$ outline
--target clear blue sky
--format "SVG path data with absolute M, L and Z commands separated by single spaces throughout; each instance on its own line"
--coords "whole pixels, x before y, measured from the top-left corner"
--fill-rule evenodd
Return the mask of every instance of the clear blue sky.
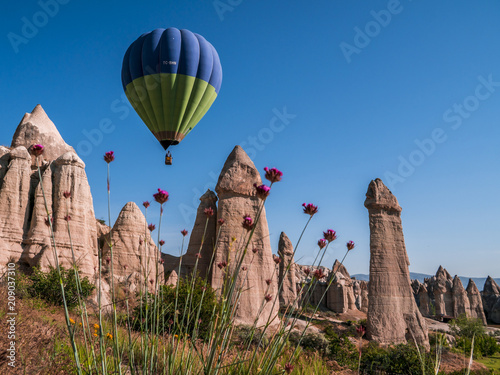
M 284 172 L 283 181 L 274 187 L 267 206 L 272 246 L 276 250 L 279 234 L 285 230 L 294 243 L 307 218 L 301 211 L 302 202 L 313 202 L 320 207 L 298 251 L 299 262 L 310 262 L 323 229 L 334 228 L 340 236 L 333 253 L 328 254 L 327 264 L 343 254 L 345 241 L 354 240 L 358 246 L 345 262 L 350 273 L 369 272 L 369 234 L 367 210 L 362 206 L 369 181 L 379 176 L 390 186 L 401 204 L 405 238 L 413 272 L 434 273 L 441 263 L 452 274 L 500 277 L 499 213 L 500 209 L 500 48 L 500 4 L 495 1 L 365 1 L 251 1 L 247 0 L 193 1 L 95 1 L 59 0 L 57 9 L 52 1 L 5 2 L 0 19 L 1 144 L 9 145 L 13 132 L 23 115 L 40 102 L 66 141 L 77 149 L 86 164 L 97 218 L 107 218 L 104 151 L 115 150 L 116 160 L 112 165 L 112 221 L 126 202 L 147 200 L 160 186 L 171 194 L 162 231 L 169 252 L 178 255 L 182 228 L 191 230 L 198 198 L 208 187 L 213 189 L 226 157 L 237 143 L 244 146 L 261 172 L 264 166 L 277 167 Z M 177 147 L 173 148 L 174 167 L 163 166 L 164 151 L 132 109 L 124 104 L 120 75 L 122 59 L 128 45 L 143 33 L 159 27 L 185 28 L 205 36 L 219 52 L 224 74 L 220 96 L 193 132 Z M 100 122 L 111 120 L 114 129 L 93 146 L 83 132 L 97 132 Z M 285 109 L 289 117 L 285 125 L 271 128 L 270 121 Z M 158 219 L 156 204 L 152 221 Z M 34 22 L 35 29 L 23 25 Z

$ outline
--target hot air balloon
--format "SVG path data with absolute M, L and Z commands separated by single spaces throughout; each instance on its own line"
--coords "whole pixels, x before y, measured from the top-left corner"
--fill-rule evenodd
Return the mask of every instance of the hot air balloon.
M 196 125 L 209 109 L 219 93 L 222 80 L 222 70 L 219 57 L 214 47 L 200 35 L 184 29 L 169 28 L 167 29 L 157 29 L 142 35 L 130 45 L 124 56 L 122 67 L 122 85 L 128 99 L 135 110 L 166 151 L 170 145 L 177 145 Z M 171 156 L 168 152 L 164 163 L 171 164 Z

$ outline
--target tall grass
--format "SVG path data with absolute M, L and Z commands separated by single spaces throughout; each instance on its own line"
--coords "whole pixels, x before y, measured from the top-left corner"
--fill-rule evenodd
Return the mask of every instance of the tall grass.
M 74 359 L 76 374 L 202 374 L 206 375 L 227 374 L 252 374 L 303 373 L 304 358 L 300 358 L 300 343 L 326 293 L 324 292 L 311 314 L 307 314 L 305 309 L 321 276 L 312 279 L 290 305 L 281 313 L 272 313 L 264 317 L 265 324 L 258 325 L 267 304 L 271 304 L 271 311 L 277 311 L 274 306 L 279 303 L 279 295 L 283 288 L 283 280 L 278 285 L 278 293 L 274 295 L 266 293 L 261 302 L 259 312 L 250 328 L 248 338 L 242 342 L 237 338 L 235 321 L 237 315 L 238 303 L 245 293 L 244 285 L 249 271 L 243 265 L 247 257 L 251 256 L 249 247 L 262 214 L 270 190 L 281 178 L 282 173 L 277 170 L 264 168 L 271 186 L 255 186 L 260 201 L 254 217 L 246 217 L 242 225 L 244 229 L 241 241 L 232 241 L 236 255 L 233 260 L 214 265 L 215 250 L 218 246 L 221 229 L 220 224 L 205 279 L 198 278 L 198 256 L 191 274 L 182 276 L 182 254 L 179 263 L 177 284 L 168 290 L 163 286 L 164 278 L 159 250 L 150 256 L 148 244 L 155 226 L 151 224 L 144 229 L 145 254 L 141 254 L 141 266 L 142 277 L 136 297 L 124 301 L 125 308 L 118 309 L 114 276 L 114 262 L 112 229 L 108 236 L 111 264 L 108 280 L 111 287 L 111 310 L 102 304 L 103 291 L 102 250 L 98 251 L 98 281 L 97 290 L 98 310 L 95 315 L 89 312 L 84 298 L 78 298 L 79 323 L 70 321 L 62 281 L 61 288 L 68 332 Z M 160 205 L 157 243 L 160 250 L 163 245 L 161 238 L 161 228 L 164 206 L 168 200 L 168 193 L 159 189 L 154 198 Z M 209 275 L 215 265 L 223 271 L 222 286 L 216 292 L 216 298 L 210 289 Z M 321 245 L 314 266 L 319 267 L 329 247 L 336 238 L 334 230 L 325 232 L 326 239 Z M 56 268 L 60 271 L 55 240 L 50 213 L 47 206 L 37 155 L 37 166 L 51 234 Z M 107 165 L 108 225 L 112 228 L 110 208 L 110 165 L 114 158 L 113 152 L 107 152 L 104 157 Z M 294 248 L 294 256 L 305 232 L 317 211 L 317 206 L 304 204 L 304 211 L 309 217 Z M 67 228 L 70 241 L 75 280 L 81 293 L 81 283 L 72 246 L 68 214 Z M 299 340 L 290 343 L 290 336 L 302 317 L 307 317 L 304 328 L 300 330 Z M 208 223 L 213 211 L 208 210 L 199 254 L 204 246 Z M 314 365 L 318 374 L 327 372 L 315 359 L 308 359 Z M 328 281 L 328 287 L 337 280 L 334 273 Z M 288 263 L 283 276 L 284 281 L 292 265 Z M 149 202 L 144 202 L 146 225 Z M 354 247 L 353 242 L 342 259 L 341 265 L 349 251 Z M 216 303 L 210 304 L 212 297 L 216 299 Z M 155 266 L 151 275 L 151 262 Z M 183 231 L 183 248 L 185 235 Z M 130 308 L 129 303 L 136 307 Z

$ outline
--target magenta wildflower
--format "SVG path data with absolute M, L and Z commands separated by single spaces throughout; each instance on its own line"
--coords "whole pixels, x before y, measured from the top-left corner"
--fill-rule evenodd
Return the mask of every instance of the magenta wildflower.
M 104 156 L 104 159 L 108 164 L 115 160 L 114 151 L 108 151 L 110 152 L 106 152 Z
M 287 363 L 284 368 L 286 373 L 289 374 L 293 371 L 294 367 L 292 364 L 288 363 Z
M 243 266 L 241 269 L 244 271 L 246 271 L 248 269 L 247 266 Z
M 69 221 L 71 220 L 71 216 L 70 215 L 66 215 L 64 218 L 64 220 Z
M 144 200 L 143 205 L 146 209 L 150 206 L 150 202 L 149 201 L 145 201 Z
M 326 248 L 327 242 L 325 239 L 321 239 L 319 240 L 318 241 L 318 245 L 320 249 L 323 249 L 325 246 Z
M 337 239 L 336 232 L 334 231 L 335 230 L 329 229 L 325 232 L 323 232 L 324 238 L 326 240 L 329 242 L 331 242 Z
M 189 232 L 185 229 L 184 228 L 181 232 L 181 234 L 185 237 L 188 233 Z
M 356 331 L 359 337 L 361 338 L 365 335 L 366 331 L 366 328 L 363 326 L 361 325 L 356 328 Z
M 160 259 L 159 262 L 160 264 L 164 264 L 164 259 Z
M 272 299 L 272 295 L 270 294 L 266 294 L 264 298 L 265 298 L 266 302 L 270 302 Z
M 214 215 L 214 211 L 212 207 L 208 207 L 204 209 L 204 213 L 207 218 L 208 218 Z
M 71 192 L 67 191 L 63 192 L 64 199 L 65 197 L 66 199 L 71 197 Z
M 153 279 L 149 279 L 150 284 L 152 285 L 154 281 Z
M 353 249 L 354 249 L 355 245 L 356 244 L 352 241 L 350 241 L 346 243 L 347 250 L 349 251 Z
M 254 254 L 258 253 L 260 251 L 259 248 L 253 248 L 252 251 Z
M 219 262 L 217 266 L 218 266 L 219 269 L 222 269 L 226 267 L 227 266 L 227 262 L 225 261 L 221 261 L 223 262 Z
M 265 281 L 267 285 L 270 285 L 272 281 L 271 279 L 266 279 Z
M 45 223 L 47 226 L 51 226 L 50 225 L 51 222 L 53 225 L 53 217 L 50 218 L 50 223 L 49 222 L 49 218 L 47 218 L 49 217 L 45 218 Z
M 155 230 L 155 225 L 151 223 L 151 224 L 148 225 L 148 228 L 150 231 L 151 232 Z
M 169 197 L 169 193 L 161 189 L 158 189 L 158 192 L 152 195 L 154 196 L 155 201 L 161 204 L 163 204 L 168 201 Z
M 309 215 L 312 216 L 318 212 L 318 206 L 316 206 L 311 203 L 308 204 L 304 203 L 301 205 L 304 207 L 303 210 L 304 213 Z
M 266 167 L 264 169 L 266 173 L 264 177 L 272 183 L 280 181 L 283 174 L 282 172 L 275 168 L 268 169 L 270 168 Z
M 221 219 L 218 220 L 218 224 L 222 226 L 225 222 L 225 220 L 221 218 Z
M 320 279 L 326 276 L 326 275 L 323 270 L 324 269 L 319 268 L 315 270 L 313 274 L 314 277 L 319 280 Z
M 164 240 L 160 240 L 159 243 L 160 246 L 162 246 L 166 243 L 165 242 Z
M 110 262 L 110 258 L 108 256 L 106 259 L 107 264 L 111 263 Z
M 273 255 L 273 262 L 274 260 L 275 264 L 279 264 L 281 262 L 281 258 L 278 256 L 274 254 Z
M 40 144 L 34 144 L 36 145 L 32 145 L 31 150 L 30 150 L 32 154 L 36 157 L 37 157 L 43 154 L 44 150 L 44 146 Z
M 254 184 L 254 189 L 255 187 L 257 197 L 263 200 L 264 200 L 269 196 L 271 188 L 263 184 L 258 186 L 255 182 Z
M 311 271 L 310 270 L 309 268 L 304 268 L 303 271 L 306 275 L 307 277 L 309 275 Z
M 196 258 L 201 259 L 202 257 L 201 253 L 196 253 L 195 256 Z
M 243 228 L 249 231 L 253 228 L 253 221 L 251 217 L 247 215 L 246 214 L 243 218 L 243 222 L 242 224 Z

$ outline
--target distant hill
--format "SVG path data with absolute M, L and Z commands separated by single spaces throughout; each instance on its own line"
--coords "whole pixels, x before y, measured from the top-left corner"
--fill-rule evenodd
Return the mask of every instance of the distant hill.
M 425 278 L 429 278 L 435 275 L 430 275 L 426 274 L 410 272 L 410 276 L 411 280 L 416 279 L 423 283 Z M 484 284 L 487 278 L 485 277 L 471 277 L 471 278 L 475 283 L 480 291 L 483 291 Z M 369 281 L 369 275 L 365 274 L 355 274 L 350 277 L 354 277 L 358 280 L 362 280 Z M 470 277 L 462 276 L 459 276 L 461 281 L 465 289 L 467 287 Z M 495 282 L 500 285 L 500 278 L 494 278 Z

